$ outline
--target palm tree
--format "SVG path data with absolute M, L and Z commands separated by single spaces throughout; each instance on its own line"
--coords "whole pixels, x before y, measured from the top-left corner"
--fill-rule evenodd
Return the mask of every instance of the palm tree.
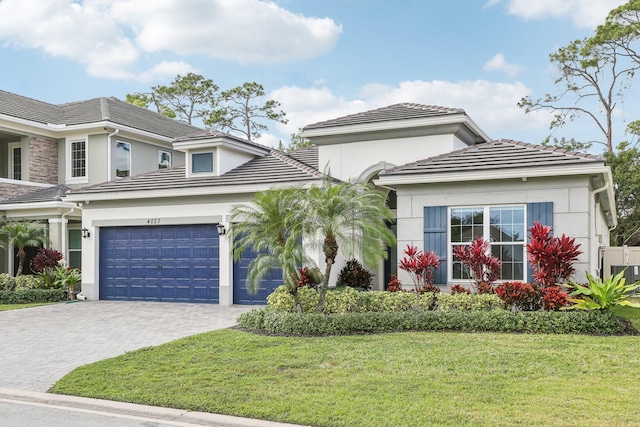
M 243 250 L 251 248 L 258 254 L 249 264 L 246 285 L 248 291 L 252 294 L 257 293 L 260 283 L 268 272 L 275 268 L 281 268 L 285 285 L 294 298 L 298 312 L 303 312 L 297 293 L 298 286 L 296 278 L 299 274 L 299 269 L 309 261 L 302 245 L 302 216 L 301 203 L 303 191 L 297 188 L 271 189 L 257 194 L 250 205 L 233 206 L 229 234 L 232 240 L 236 259 L 241 257 Z
M 22 274 L 26 254 L 24 249 L 27 247 L 36 247 L 50 243 L 43 228 L 38 227 L 32 222 L 23 221 L 19 222 L 15 221 L 11 221 L 0 227 L 0 235 L 8 238 L 8 244 L 9 248 L 18 248 L 17 257 L 19 261 L 16 277 Z
M 318 313 L 322 311 L 332 267 L 340 250 L 347 258 L 358 258 L 374 268 L 383 259 L 387 258 L 387 246 L 395 246 L 396 238 L 385 222 L 393 219 L 392 213 L 386 205 L 386 197 L 365 184 L 357 183 L 336 183 L 328 174 L 321 185 L 310 187 L 305 198 L 304 234 L 309 243 L 316 246 L 321 243 L 325 257 L 326 265 L 317 308 Z

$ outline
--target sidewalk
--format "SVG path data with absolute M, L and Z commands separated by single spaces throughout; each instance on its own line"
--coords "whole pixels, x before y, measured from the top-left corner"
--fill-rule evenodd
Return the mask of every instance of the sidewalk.
M 104 400 L 20 390 L 16 390 L 0 388 L 0 401 L 5 403 L 24 404 L 29 404 L 67 410 L 106 416 L 115 416 L 140 420 L 146 420 L 169 425 L 227 427 L 303 427 L 290 424 L 223 415 L 135 404 Z

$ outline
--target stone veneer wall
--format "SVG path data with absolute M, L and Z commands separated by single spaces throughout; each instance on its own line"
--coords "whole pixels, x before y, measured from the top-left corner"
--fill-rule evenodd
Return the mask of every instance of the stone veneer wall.
M 29 181 L 39 183 L 58 184 L 58 144 L 56 140 L 50 140 L 39 137 L 30 137 L 28 146 L 29 148 Z

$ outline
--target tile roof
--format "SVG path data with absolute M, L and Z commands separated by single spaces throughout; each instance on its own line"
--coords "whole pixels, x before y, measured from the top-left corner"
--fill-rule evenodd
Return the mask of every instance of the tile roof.
M 390 121 L 433 117 L 446 115 L 461 114 L 466 114 L 463 109 L 443 107 L 441 106 L 425 105 L 412 103 L 399 103 L 380 108 L 316 123 L 305 126 L 302 130 L 307 130 L 332 127 Z
M 412 174 L 436 174 L 462 172 L 473 172 L 506 169 L 563 166 L 581 164 L 604 163 L 604 157 L 550 147 L 503 139 L 475 145 L 463 149 L 392 168 L 382 172 L 380 176 Z
M 173 189 L 187 189 L 209 187 L 261 184 L 273 184 L 291 182 L 297 182 L 321 179 L 324 175 L 312 167 L 286 154 L 272 149 L 268 155 L 254 159 L 220 176 L 196 177 L 186 178 L 185 165 L 160 170 L 145 174 L 107 182 L 88 187 L 73 190 L 68 194 L 89 194 L 115 192 Z
M 63 197 L 71 188 L 61 184 L 52 187 L 36 190 L 32 192 L 6 200 L 0 201 L 0 204 L 10 204 L 33 203 L 42 202 L 61 201 Z
M 174 142 L 179 142 L 194 141 L 203 139 L 218 138 L 225 138 L 237 141 L 244 144 L 251 145 L 258 148 L 264 149 L 270 151 L 271 147 L 260 144 L 231 134 L 218 131 L 214 129 L 210 129 L 206 130 L 201 130 L 197 132 L 185 135 L 174 139 Z
M 299 161 L 308 165 L 317 170 L 319 170 L 318 150 L 318 146 L 311 146 L 311 147 L 300 149 L 286 153 L 291 157 Z
M 130 104 L 113 97 L 105 97 L 57 105 L 47 103 L 0 90 L 0 114 L 44 124 L 74 125 L 105 121 L 172 138 L 201 131 L 202 129 L 167 117 L 153 111 Z

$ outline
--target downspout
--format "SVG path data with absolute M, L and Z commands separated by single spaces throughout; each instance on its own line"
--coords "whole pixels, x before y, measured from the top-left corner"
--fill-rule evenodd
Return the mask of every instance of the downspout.
M 610 181 L 606 181 L 602 187 L 595 189 L 590 192 L 590 196 L 594 201 L 594 228 L 597 236 L 598 233 L 597 226 L 597 216 L 595 211 L 598 207 L 600 203 L 596 203 L 595 195 L 608 189 L 610 185 Z M 603 275 L 604 273 L 604 263 L 601 270 L 601 262 L 604 258 L 604 249 L 606 245 L 604 242 L 599 242 L 598 249 L 598 264 L 597 273 L 596 277 L 601 277 L 599 278 L 604 279 Z M 617 224 L 614 224 L 613 227 L 609 228 L 609 232 L 616 228 Z
M 603 186 L 594 190 L 590 192 L 591 197 L 594 201 L 594 210 L 595 208 L 595 195 L 608 189 L 610 185 L 610 181 L 607 181 Z M 608 230 L 610 231 L 614 230 L 617 226 L 617 224 L 615 224 Z M 595 222 L 595 214 L 594 216 L 594 225 L 596 228 L 596 232 L 597 230 L 597 225 Z
M 69 211 L 61 215 L 61 247 L 64 259 L 68 261 L 68 256 L 67 241 L 66 243 L 67 237 L 67 216 L 74 212 L 77 208 L 76 206 Z
M 112 175 L 111 177 L 112 171 L 112 137 L 117 135 L 119 132 L 119 128 L 116 128 L 113 133 L 107 135 L 108 141 L 107 162 L 107 181 L 111 181 L 112 179 Z

